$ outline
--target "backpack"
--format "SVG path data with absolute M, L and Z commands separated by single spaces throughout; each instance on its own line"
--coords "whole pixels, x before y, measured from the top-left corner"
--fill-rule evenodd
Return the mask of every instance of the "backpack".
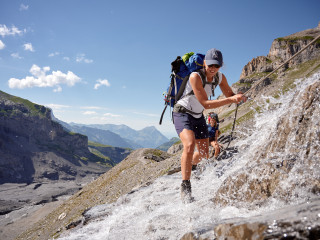
M 201 79 L 203 83 L 203 88 L 206 83 L 206 76 L 199 70 L 203 68 L 203 63 L 205 55 L 198 53 L 194 54 L 193 51 L 182 56 L 178 56 L 171 64 L 171 69 L 170 82 L 166 92 L 163 95 L 166 97 L 164 99 L 165 103 L 165 107 L 161 115 L 159 123 L 161 125 L 164 113 L 165 113 L 167 106 L 173 107 L 181 97 L 185 89 L 185 87 L 189 79 L 190 74 L 193 72 L 198 71 L 200 74 Z M 217 82 L 216 80 L 213 87 L 216 87 L 218 84 L 219 78 Z M 187 94 L 188 95 L 194 94 L 193 91 Z

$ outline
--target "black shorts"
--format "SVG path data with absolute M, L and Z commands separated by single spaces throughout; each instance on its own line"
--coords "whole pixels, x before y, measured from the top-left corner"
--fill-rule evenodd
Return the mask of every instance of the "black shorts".
M 208 128 L 205 119 L 203 115 L 199 118 L 195 118 L 189 114 L 187 113 L 173 112 L 173 119 L 176 131 L 178 135 L 185 129 L 191 130 L 193 131 L 195 135 L 195 139 L 205 139 L 209 137 Z

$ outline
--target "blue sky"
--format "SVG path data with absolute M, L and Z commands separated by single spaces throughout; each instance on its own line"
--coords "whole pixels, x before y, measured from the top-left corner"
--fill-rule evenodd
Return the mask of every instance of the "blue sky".
M 158 123 L 164 104 L 162 93 L 167 89 L 171 69 L 170 64 L 177 56 L 191 51 L 204 53 L 211 48 L 220 49 L 223 53 L 225 65 L 221 70 L 226 76 L 230 84 L 238 81 L 243 66 L 255 57 L 268 54 L 272 41 L 276 38 L 286 36 L 299 31 L 316 27 L 320 19 L 320 0 L 299 1 L 295 0 L 243 1 L 234 0 L 218 1 L 165 0 L 161 1 L 143 0 L 129 1 L 75 0 L 35 1 L 0 0 L 0 89 L 10 94 L 24 98 L 36 103 L 51 107 L 56 117 L 67 122 L 109 124 L 125 124 L 137 130 L 153 125 L 168 138 L 176 136 L 168 109 L 161 127 Z

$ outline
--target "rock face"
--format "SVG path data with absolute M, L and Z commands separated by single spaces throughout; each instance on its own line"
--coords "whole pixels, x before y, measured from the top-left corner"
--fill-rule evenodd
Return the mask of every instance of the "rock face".
M 288 59 L 300 50 L 320 34 L 320 30 L 319 25 L 318 27 L 293 34 L 283 38 L 278 38 L 274 40 L 272 44 L 269 52 L 268 57 L 271 61 L 278 61 L 280 58 L 280 62 L 284 62 L 287 58 Z M 296 57 L 289 62 L 287 67 L 291 67 L 316 57 L 319 56 L 320 48 L 320 41 L 317 41 L 316 43 L 310 46 L 304 51 Z
M 259 56 L 255 58 L 254 58 L 246 65 L 244 67 L 240 76 L 240 79 L 242 79 L 254 73 L 259 72 L 269 72 L 273 71 L 272 61 L 268 58 L 264 56 Z
M 245 92 L 250 89 L 252 85 L 262 77 L 267 74 L 271 72 L 295 54 L 308 44 L 315 38 L 320 35 L 320 27 L 318 27 L 293 34 L 288 36 L 275 39 L 272 44 L 267 56 L 259 56 L 252 59 L 249 63 L 245 65 L 240 76 L 239 83 L 233 86 L 238 89 L 237 91 Z M 285 71 L 286 69 L 291 68 L 309 60 L 316 58 L 320 56 L 320 39 L 306 49 L 300 54 L 294 58 L 287 64 L 281 69 L 278 70 L 280 73 Z M 261 85 L 263 87 L 271 83 L 270 79 L 266 79 Z
M 104 172 L 108 169 L 88 161 L 98 158 L 89 152 L 88 147 L 88 140 L 86 136 L 78 134 L 73 134 L 65 131 L 61 125 L 51 120 L 51 110 L 23 99 L 1 92 L 0 94 L 0 183 L 30 183 L 35 181 L 54 180 L 72 180 L 87 174 L 92 174 L 96 175 Z
M 285 37 L 275 39 L 272 44 L 267 57 L 261 56 L 255 58 L 244 67 L 240 76 L 240 79 L 245 78 L 253 74 L 253 73 L 270 72 L 298 52 L 315 38 L 320 35 L 320 27 L 318 27 L 299 32 Z M 300 64 L 314 58 L 318 57 L 320 54 L 320 39 L 316 43 L 311 45 L 300 54 L 291 60 L 288 64 L 284 69 Z

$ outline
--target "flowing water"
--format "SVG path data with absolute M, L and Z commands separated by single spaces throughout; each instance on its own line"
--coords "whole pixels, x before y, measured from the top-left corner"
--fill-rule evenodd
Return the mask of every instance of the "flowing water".
M 260 165 L 255 160 L 261 151 L 275 139 L 279 130 L 279 119 L 285 117 L 290 118 L 295 106 L 291 103 L 292 99 L 314 82 L 319 81 L 320 73 L 317 73 L 311 77 L 303 80 L 297 80 L 298 87 L 277 99 L 266 97 L 261 98 L 260 106 L 263 111 L 255 115 L 255 123 L 251 129 L 241 130 L 237 134 L 242 136 L 235 144 L 239 151 L 230 158 L 220 161 L 216 164 L 208 162 L 205 169 L 197 179 L 194 172 L 191 179 L 193 195 L 196 200 L 189 204 L 183 204 L 180 199 L 180 189 L 181 177 L 180 173 L 158 178 L 153 184 L 141 188 L 134 192 L 121 197 L 117 202 L 94 207 L 86 213 L 92 220 L 87 224 L 65 234 L 61 239 L 91 239 L 180 239 L 186 232 L 204 232 L 212 226 L 229 219 L 246 219 L 288 206 L 304 203 L 313 199 L 318 196 L 305 188 L 301 182 L 306 181 L 306 175 L 297 172 L 305 172 L 314 179 L 320 179 L 320 168 L 317 160 L 312 159 L 313 151 L 318 151 L 320 144 L 319 139 L 313 141 L 312 146 L 308 148 L 310 164 L 306 165 L 297 162 L 285 178 L 280 178 L 278 190 L 274 191 L 274 194 L 258 204 L 253 204 L 253 201 L 237 200 L 236 196 L 238 192 L 247 191 L 245 183 L 240 189 L 235 189 L 229 194 L 230 198 L 224 199 L 227 203 L 223 205 L 217 204 L 213 200 L 219 189 L 224 185 L 226 180 L 237 176 L 241 173 L 248 174 L 248 166 Z M 276 151 L 266 155 L 268 159 L 276 164 L 293 155 L 290 149 L 295 148 L 295 156 L 303 156 L 307 146 L 297 146 L 293 135 L 292 141 L 288 143 L 282 152 Z M 310 133 L 320 135 L 319 119 L 320 115 L 314 115 L 311 120 L 313 124 Z M 250 177 L 258 179 L 264 177 L 258 172 L 250 171 Z M 280 193 L 285 189 L 291 189 L 286 200 Z M 320 211 L 317 216 L 317 222 L 320 218 Z

